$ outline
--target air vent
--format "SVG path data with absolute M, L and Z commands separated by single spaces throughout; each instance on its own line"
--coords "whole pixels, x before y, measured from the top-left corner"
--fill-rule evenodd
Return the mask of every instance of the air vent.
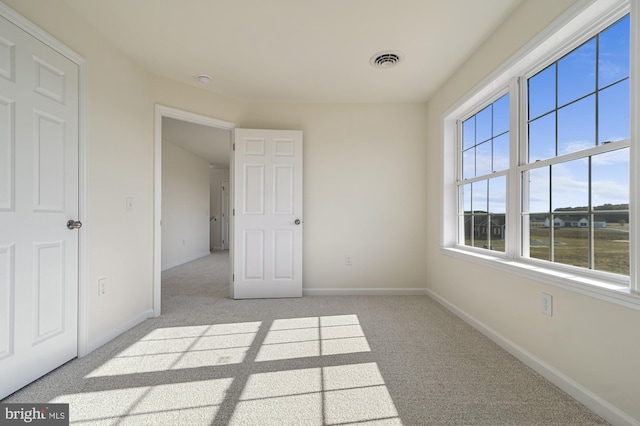
M 398 51 L 382 51 L 384 52 L 379 52 L 373 55 L 370 60 L 371 65 L 376 68 L 390 68 L 400 63 L 403 59 L 403 54 Z

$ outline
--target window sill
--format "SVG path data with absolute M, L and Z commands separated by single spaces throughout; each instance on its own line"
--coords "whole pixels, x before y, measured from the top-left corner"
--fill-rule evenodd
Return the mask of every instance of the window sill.
M 455 247 L 441 249 L 442 254 L 466 261 L 476 263 L 543 283 L 612 303 L 640 311 L 640 295 L 632 293 L 629 287 L 618 282 L 606 280 L 545 267 L 520 261 L 510 258 L 477 252 Z

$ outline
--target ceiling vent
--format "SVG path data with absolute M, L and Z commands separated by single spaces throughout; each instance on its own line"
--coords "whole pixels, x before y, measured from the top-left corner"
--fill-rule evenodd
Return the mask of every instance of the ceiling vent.
M 398 51 L 382 51 L 384 52 L 379 52 L 373 55 L 370 60 L 370 64 L 375 68 L 389 68 L 393 67 L 402 62 L 403 58 L 403 54 Z

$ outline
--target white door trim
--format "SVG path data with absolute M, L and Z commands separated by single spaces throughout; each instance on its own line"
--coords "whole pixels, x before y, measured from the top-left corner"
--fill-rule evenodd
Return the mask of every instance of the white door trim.
M 167 117 L 202 125 L 233 131 L 236 127 L 235 123 L 228 122 L 214 118 L 182 110 L 159 104 L 155 104 L 154 141 L 154 226 L 153 289 L 153 308 L 154 316 L 160 316 L 161 312 L 161 274 L 162 270 L 161 259 L 162 250 L 161 239 L 162 186 L 162 118 Z
M 87 112 L 88 78 L 87 65 L 84 58 L 57 39 L 0 1 L 0 15 L 4 18 L 73 62 L 78 66 L 78 95 L 79 99 L 78 112 L 79 163 L 78 178 L 79 188 L 78 201 L 79 215 L 78 220 L 86 225 L 88 221 L 86 173 L 87 153 Z M 87 288 L 87 234 L 85 230 L 79 231 L 78 270 L 78 357 L 86 356 L 88 352 Z

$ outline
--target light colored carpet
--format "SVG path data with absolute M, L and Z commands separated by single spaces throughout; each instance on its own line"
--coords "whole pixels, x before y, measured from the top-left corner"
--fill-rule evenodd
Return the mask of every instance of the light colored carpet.
M 11 396 L 2 402 L 69 402 L 71 425 L 508 425 L 601 425 L 605 422 L 428 297 L 309 297 L 290 299 L 233 301 L 227 297 L 228 254 L 221 252 L 163 273 L 163 316 L 146 321 L 82 359 L 75 359 Z

